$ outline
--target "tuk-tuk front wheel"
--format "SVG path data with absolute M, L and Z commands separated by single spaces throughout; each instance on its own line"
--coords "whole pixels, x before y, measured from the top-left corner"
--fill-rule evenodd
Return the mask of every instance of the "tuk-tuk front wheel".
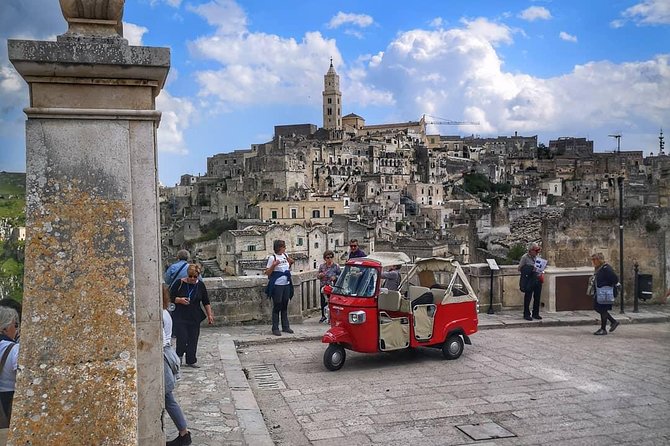
M 442 347 L 442 352 L 444 357 L 449 360 L 453 360 L 459 358 L 463 352 L 464 348 L 464 344 L 463 340 L 461 336 L 457 334 L 453 334 L 448 337 L 446 341 Z
M 336 371 L 342 368 L 344 364 L 346 358 L 346 354 L 345 350 L 341 345 L 337 344 L 329 344 L 324 354 L 323 362 L 326 368 L 331 371 Z

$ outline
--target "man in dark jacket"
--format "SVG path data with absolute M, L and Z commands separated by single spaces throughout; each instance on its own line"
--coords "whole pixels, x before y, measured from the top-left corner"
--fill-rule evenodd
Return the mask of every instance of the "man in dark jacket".
M 366 253 L 362 250 L 359 248 L 358 241 L 357 239 L 351 239 L 349 245 L 350 248 L 349 259 L 362 257 L 366 257 Z
M 524 312 L 523 316 L 525 320 L 531 321 L 534 319 L 540 320 L 543 318 L 539 315 L 540 305 L 540 297 L 542 288 L 542 284 L 540 280 L 540 274 L 535 265 L 535 261 L 541 250 L 540 246 L 536 243 L 531 243 L 528 248 L 528 252 L 521 257 L 518 267 L 520 274 L 520 289 L 524 294 Z M 532 317 L 530 310 L 530 302 L 532 298 L 533 306 Z

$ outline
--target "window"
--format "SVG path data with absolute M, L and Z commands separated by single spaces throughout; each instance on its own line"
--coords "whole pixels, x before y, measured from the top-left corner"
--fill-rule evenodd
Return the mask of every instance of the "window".
M 320 218 L 320 211 L 318 210 L 313 210 L 312 213 L 312 218 Z
M 331 116 L 332 114 L 332 108 L 327 108 L 327 115 Z
M 249 245 L 248 247 L 248 251 L 256 251 L 256 246 L 254 245 Z
M 236 165 L 236 161 L 238 160 L 234 159 L 232 160 L 234 165 L 235 163 Z
M 317 242 L 315 242 L 314 245 L 315 248 L 319 248 L 319 243 Z
M 235 214 L 238 214 L 239 212 L 239 206 L 236 205 L 235 208 Z
M 296 219 L 297 217 L 297 209 L 295 208 L 291 208 L 290 213 L 291 211 L 291 217 L 292 219 Z
M 230 252 L 231 251 L 231 247 L 230 245 L 226 245 L 226 252 Z
M 272 210 L 274 211 L 271 211 L 271 217 L 272 219 L 276 219 L 278 218 L 277 215 L 278 215 L 276 210 Z
M 332 98 L 328 98 L 327 101 L 328 104 L 332 104 Z
M 303 238 L 299 237 L 297 240 L 297 245 L 299 246 L 303 246 Z
M 335 210 L 331 209 L 329 211 L 329 217 L 333 217 L 334 215 L 334 211 Z

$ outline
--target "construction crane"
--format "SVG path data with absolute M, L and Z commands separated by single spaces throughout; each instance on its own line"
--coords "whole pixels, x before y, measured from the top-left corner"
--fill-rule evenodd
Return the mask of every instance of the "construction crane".
M 617 154 L 621 153 L 620 152 L 620 140 L 622 135 L 620 133 L 616 133 L 614 134 L 609 134 L 608 137 L 616 138 L 617 142 Z
M 459 121 L 449 120 L 424 114 L 421 119 L 425 125 L 430 125 L 480 125 L 480 122 L 476 121 Z

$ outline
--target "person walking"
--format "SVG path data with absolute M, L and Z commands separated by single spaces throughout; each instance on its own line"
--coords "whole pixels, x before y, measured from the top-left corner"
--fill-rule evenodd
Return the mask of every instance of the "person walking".
M 172 319 L 167 309 L 170 303 L 170 298 L 169 293 L 163 293 L 163 342 L 164 364 L 165 407 L 166 411 L 174 423 L 178 430 L 178 436 L 171 440 L 166 442 L 166 446 L 187 446 L 192 444 L 191 434 L 188 428 L 186 419 L 182 410 L 175 398 L 173 393 L 179 373 L 180 366 L 178 357 L 171 345 Z
M 601 327 L 593 335 L 608 335 L 606 325 L 608 320 L 610 324 L 609 332 L 612 333 L 618 327 L 619 322 L 614 319 L 609 312 L 612 308 L 612 303 L 598 303 L 597 292 L 597 288 L 608 287 L 612 287 L 613 296 L 616 297 L 617 293 L 617 287 L 619 280 L 617 275 L 609 264 L 605 262 L 604 254 L 599 252 L 592 255 L 591 260 L 595 270 L 594 274 L 589 281 L 589 288 L 586 292 L 594 298 L 594 310 L 600 315 L 601 321 Z
M 19 331 L 19 317 L 17 312 L 12 308 L 2 306 L 0 309 L 0 408 L 0 429 L 8 429 L 11 418 L 13 400 L 16 382 L 16 377 L 18 366 L 19 345 L 16 341 Z
M 356 239 L 351 239 L 349 243 L 350 250 L 348 258 L 350 259 L 354 258 L 365 257 L 367 256 L 365 252 L 361 249 L 359 247 L 358 240 Z
M 319 267 L 317 276 L 320 281 L 320 289 L 323 290 L 323 287 L 327 285 L 334 285 L 335 282 L 341 271 L 341 270 L 338 264 L 334 263 L 334 252 L 330 250 L 326 250 L 323 255 L 324 261 Z M 321 316 L 320 323 L 327 321 L 325 313 L 325 308 L 327 307 L 328 301 L 327 297 L 323 291 L 321 291 Z
M 286 245 L 284 240 L 275 240 L 273 243 L 273 249 L 274 253 L 268 257 L 265 273 L 269 277 L 266 293 L 268 297 L 272 299 L 272 333 L 276 336 L 281 336 L 279 329 L 279 323 L 281 318 L 282 331 L 291 334 L 295 332 L 289 326 L 288 311 L 288 305 L 294 293 L 291 277 L 290 269 L 294 262 L 292 258 L 286 254 Z
M 173 324 L 173 331 L 176 337 L 176 352 L 180 360 L 185 353 L 186 357 L 186 365 L 195 368 L 199 368 L 197 361 L 197 348 L 200 331 L 200 323 L 207 318 L 209 324 L 213 323 L 214 319 L 206 287 L 199 278 L 200 271 L 198 265 L 190 264 L 187 269 L 187 276 L 174 282 L 170 289 L 171 300 L 175 305 L 175 309 L 172 314 Z M 201 308 L 201 304 L 205 311 Z
M 532 321 L 533 319 L 540 320 L 543 318 L 539 315 L 540 307 L 540 299 L 542 287 L 542 283 L 540 277 L 541 273 L 536 266 L 536 261 L 541 251 L 540 245 L 534 242 L 528 246 L 528 252 L 521 257 L 518 267 L 520 274 L 520 289 L 524 294 L 524 305 L 523 316 L 525 320 Z M 532 315 L 530 309 L 530 303 L 532 299 L 533 304 Z

